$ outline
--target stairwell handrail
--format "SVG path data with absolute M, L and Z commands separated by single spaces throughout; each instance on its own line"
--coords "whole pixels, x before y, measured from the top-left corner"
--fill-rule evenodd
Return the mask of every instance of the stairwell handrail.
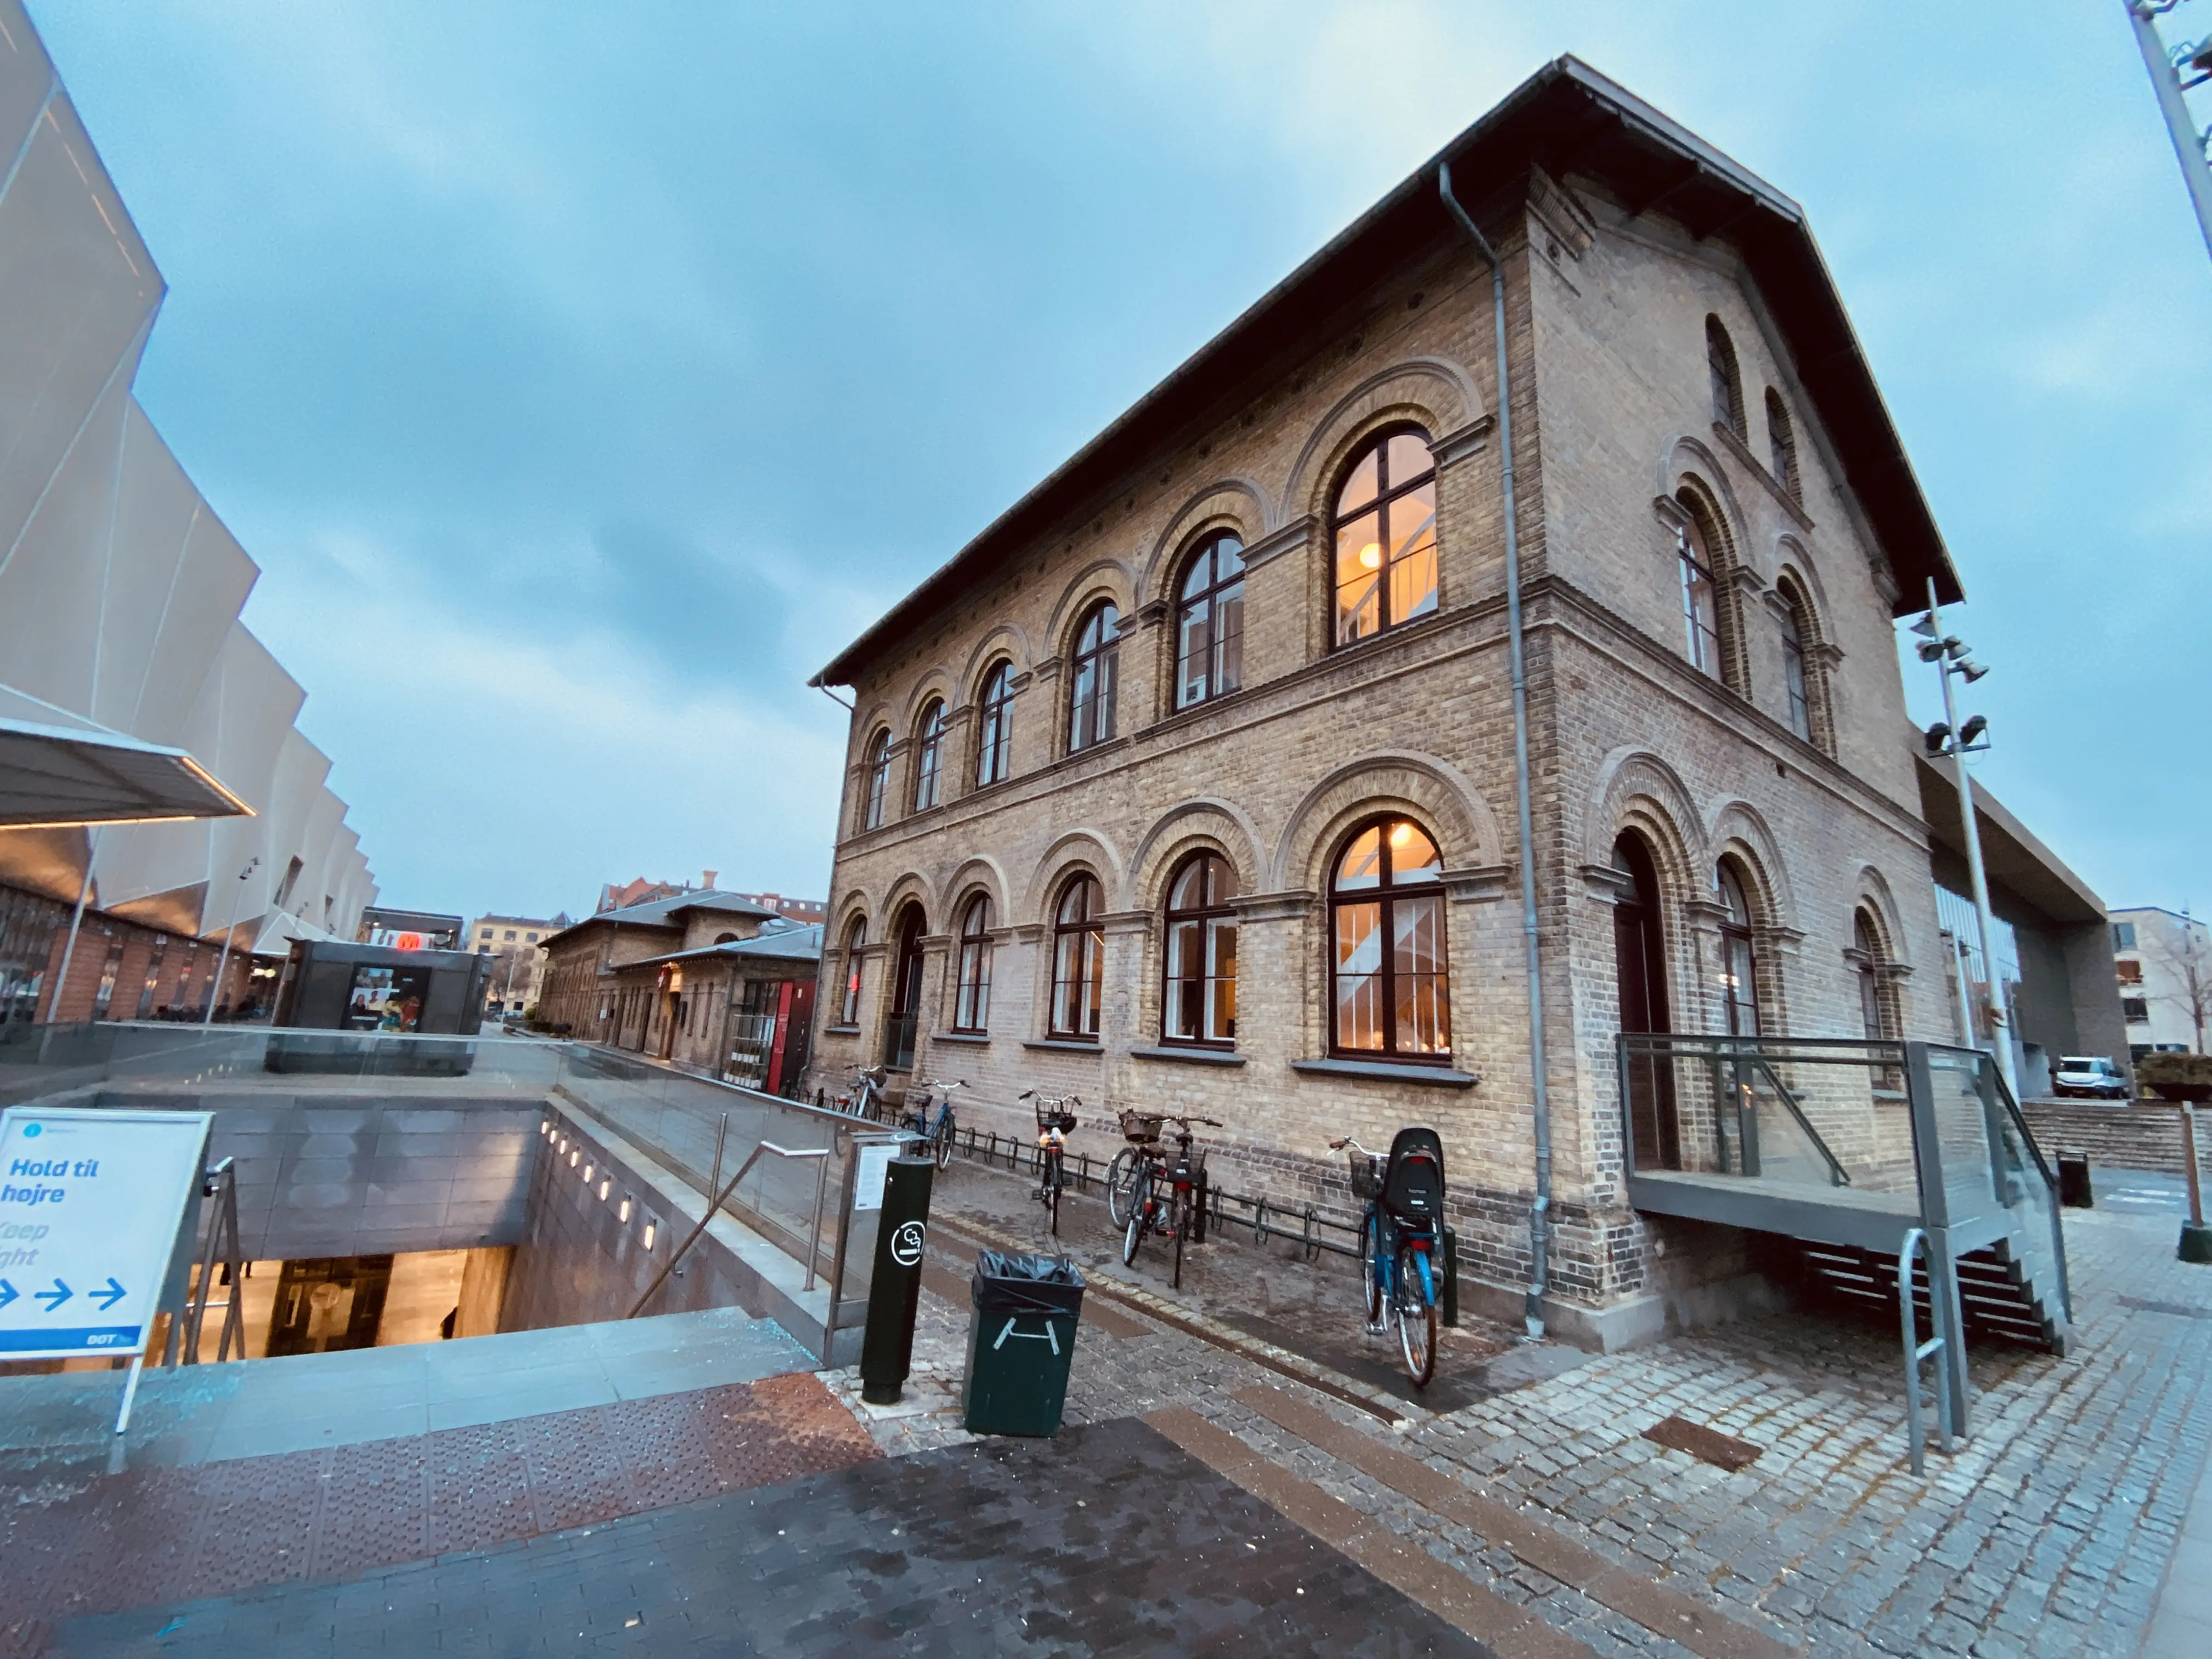
M 1832 1174 L 1832 1185 L 1853 1186 L 1850 1176 L 1800 1108 L 1797 1097 L 1784 1085 L 1764 1054 L 1751 1057 L 1750 1063 L 1765 1073 L 1793 1118 L 1826 1163 Z
M 1940 1358 L 1947 1366 L 1956 1332 L 1952 1326 L 1950 1301 L 1937 1281 L 1925 1231 L 1916 1225 L 1903 1235 L 1898 1259 L 1898 1295 L 1906 1388 L 1908 1451 L 1911 1471 L 1917 1476 L 1924 1473 L 1923 1437 L 1921 1426 L 1922 1401 L 1921 1366 L 1929 1357 Z M 1912 1263 L 1917 1255 L 1926 1256 L 1929 1263 L 1930 1338 L 1924 1343 L 1918 1342 L 1912 1282 Z M 1942 1449 L 1948 1455 L 1953 1451 L 1954 1426 L 1951 1389 L 1939 1382 L 1936 1390 Z
M 2050 1217 L 2061 1304 L 2069 1322 L 2072 1320 L 2070 1280 L 2064 1242 L 2058 1183 L 2000 1070 L 1992 1064 L 1986 1068 L 1995 1085 L 1996 1095 L 2014 1126 L 2044 1186 L 2045 1203 Z

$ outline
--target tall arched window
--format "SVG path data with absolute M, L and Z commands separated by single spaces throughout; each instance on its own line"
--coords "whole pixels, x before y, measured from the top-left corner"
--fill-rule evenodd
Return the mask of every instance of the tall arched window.
M 1679 574 L 1687 653 L 1694 666 L 1717 679 L 1724 679 L 1720 622 L 1720 597 L 1706 526 L 1700 514 L 1692 512 L 1677 528 Z
M 1868 912 L 1863 908 L 1854 913 L 1854 944 L 1857 956 L 1856 963 L 1863 1034 L 1868 1042 L 1892 1041 L 1895 1034 L 1881 971 L 1886 958 L 1880 934 Z
M 1612 862 L 1626 880 L 1614 904 L 1617 1016 L 1622 1032 L 1664 1032 L 1671 1030 L 1658 878 L 1650 848 L 1640 834 L 1628 830 L 1617 837 Z M 1661 1057 L 1639 1055 L 1630 1066 L 1627 1081 L 1633 1158 L 1638 1168 L 1674 1170 L 1681 1166 L 1672 1064 Z
M 1449 1059 L 1449 1001 L 1442 861 L 1434 842 L 1419 827 L 1404 818 L 1389 817 L 1370 823 L 1354 833 L 1340 855 L 1332 873 L 1331 1044 L 1338 1053 L 1419 1060 Z
M 1761 1024 L 1752 912 L 1740 878 L 1729 863 L 1723 861 L 1717 866 L 1716 882 L 1720 902 L 1726 914 L 1721 927 L 1723 1028 L 1728 1035 L 1749 1037 L 1761 1035 Z
M 1331 523 L 1334 545 L 1335 643 L 1341 647 L 1435 611 L 1437 602 L 1436 469 L 1426 432 L 1412 428 L 1378 436 L 1353 461 L 1336 496 Z
M 1818 623 L 1802 586 L 1791 573 L 1785 572 L 1777 582 L 1777 593 L 1784 604 L 1781 631 L 1785 692 L 1790 726 L 1799 736 L 1828 753 L 1834 753 L 1833 727 L 1828 698 L 1826 658 L 1816 649 L 1820 637 Z
M 1111 601 L 1102 602 L 1087 614 L 1078 632 L 1071 666 L 1070 719 L 1068 750 L 1074 752 L 1111 739 L 1115 735 L 1115 705 L 1118 676 L 1118 610 Z
M 1786 405 L 1776 389 L 1769 386 L 1765 398 L 1773 475 L 1793 501 L 1802 502 L 1802 489 L 1794 428 Z
M 1237 925 L 1233 902 L 1239 890 L 1234 866 L 1216 853 L 1200 851 L 1182 862 L 1170 881 L 1166 905 L 1163 1036 L 1165 1041 L 1229 1046 L 1236 1037 Z
M 924 963 L 923 939 L 926 924 L 921 904 L 910 902 L 901 910 L 893 933 L 896 946 L 890 1016 L 885 1025 L 883 1059 L 886 1066 L 899 1070 L 911 1069 L 916 1044 Z
M 1014 697 L 1012 663 L 1003 660 L 992 668 L 983 682 L 978 732 L 976 777 L 978 787 L 1000 782 L 1008 775 L 1011 763 L 1011 726 Z
M 920 811 L 933 808 L 939 802 L 945 726 L 945 708 L 942 700 L 932 699 L 925 708 L 917 728 L 914 792 L 914 811 Z
M 1178 592 L 1176 708 L 1184 708 L 1240 688 L 1243 599 L 1243 542 L 1234 532 L 1223 532 L 1206 540 L 1186 565 Z
M 1809 742 L 1814 738 L 1808 682 L 1800 607 L 1785 588 L 1783 596 L 1790 601 L 1782 620 L 1783 660 L 1790 726 L 1800 738 Z
M 880 826 L 884 821 L 888 800 L 890 770 L 890 739 L 888 731 L 878 732 L 869 745 L 865 769 L 861 829 L 869 830 Z
M 1714 421 L 1741 437 L 1745 435 L 1744 404 L 1736 355 L 1728 332 L 1717 315 L 1708 314 L 1705 324 Z
M 1097 919 L 1103 911 L 1103 897 L 1098 883 L 1089 875 L 1078 875 L 1065 886 L 1055 912 L 1052 991 L 1049 1021 L 1052 1036 L 1095 1040 L 1099 1033 L 1103 986 L 1103 930 Z
M 855 918 L 848 927 L 845 942 L 844 981 L 839 1012 L 839 1024 L 855 1027 L 860 1021 L 864 960 L 862 953 L 866 943 L 867 927 L 865 918 Z
M 987 1030 L 994 945 L 990 935 L 993 912 L 987 895 L 976 894 L 962 912 L 956 1000 L 953 1026 L 957 1031 L 980 1035 Z

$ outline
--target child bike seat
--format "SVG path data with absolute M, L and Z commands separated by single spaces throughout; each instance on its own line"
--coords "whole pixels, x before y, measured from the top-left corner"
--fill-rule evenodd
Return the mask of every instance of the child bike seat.
M 1442 1225 L 1444 1190 L 1444 1170 L 1441 1139 L 1432 1128 L 1410 1126 L 1399 1131 L 1394 1139 L 1386 1169 L 1380 1203 L 1395 1221 L 1413 1226 Z

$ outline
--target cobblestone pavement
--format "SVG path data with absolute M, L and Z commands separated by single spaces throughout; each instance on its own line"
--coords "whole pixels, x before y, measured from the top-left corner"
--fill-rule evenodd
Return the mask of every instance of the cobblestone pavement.
M 610 1650 L 644 1654 L 968 1656 L 1018 1650 L 1091 1655 L 1214 1654 L 1488 1657 L 1490 1652 L 1136 1421 L 1072 1429 L 1056 1441 L 957 1446 L 480 1552 L 415 1564 L 335 1584 L 276 1587 L 247 1595 L 76 1621 L 60 1631 L 53 1652 L 77 1658 L 156 1653 L 220 1659 L 368 1652 L 531 1655 Z
M 322 1449 L 179 1468 L 133 1468 L 106 1476 L 74 1469 L 12 1477 L 0 1486 L 0 1654 L 37 1653 L 50 1623 L 67 1617 L 276 1582 L 320 1579 L 574 1527 L 876 1459 L 875 1449 L 812 1376 L 805 1374 Z

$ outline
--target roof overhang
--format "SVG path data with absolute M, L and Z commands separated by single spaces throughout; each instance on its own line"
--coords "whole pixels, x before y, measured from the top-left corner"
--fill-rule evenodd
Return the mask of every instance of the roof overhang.
M 252 816 L 252 809 L 181 749 L 151 744 L 89 722 L 63 726 L 0 716 L 0 828 L 44 828 Z
M 2107 911 L 2099 896 L 1978 781 L 1973 793 L 1985 872 L 1992 887 L 2005 890 L 2057 924 L 2075 925 L 2106 922 Z M 1963 860 L 1966 854 L 1958 787 L 1952 771 L 1957 761 L 1937 762 L 1928 757 L 1917 732 L 1911 734 L 1923 818 L 1939 845 Z
M 1930 580 L 1944 604 L 1965 595 L 1836 287 L 1797 204 L 1611 80 L 1569 56 L 1539 70 L 1231 324 L 908 595 L 810 680 L 814 686 L 845 684 L 901 630 L 938 616 L 1165 453 L 1194 441 L 1249 405 L 1255 386 L 1287 370 L 1322 340 L 1358 319 L 1386 276 L 1464 236 L 1438 196 L 1437 165 L 1449 162 L 1455 194 L 1478 218 L 1503 216 L 1525 196 L 1530 167 L 1595 185 L 1632 214 L 1661 210 L 1699 240 L 1725 234 L 1747 263 L 1839 457 L 1845 477 L 1898 579 L 1898 616 L 1923 609 Z

